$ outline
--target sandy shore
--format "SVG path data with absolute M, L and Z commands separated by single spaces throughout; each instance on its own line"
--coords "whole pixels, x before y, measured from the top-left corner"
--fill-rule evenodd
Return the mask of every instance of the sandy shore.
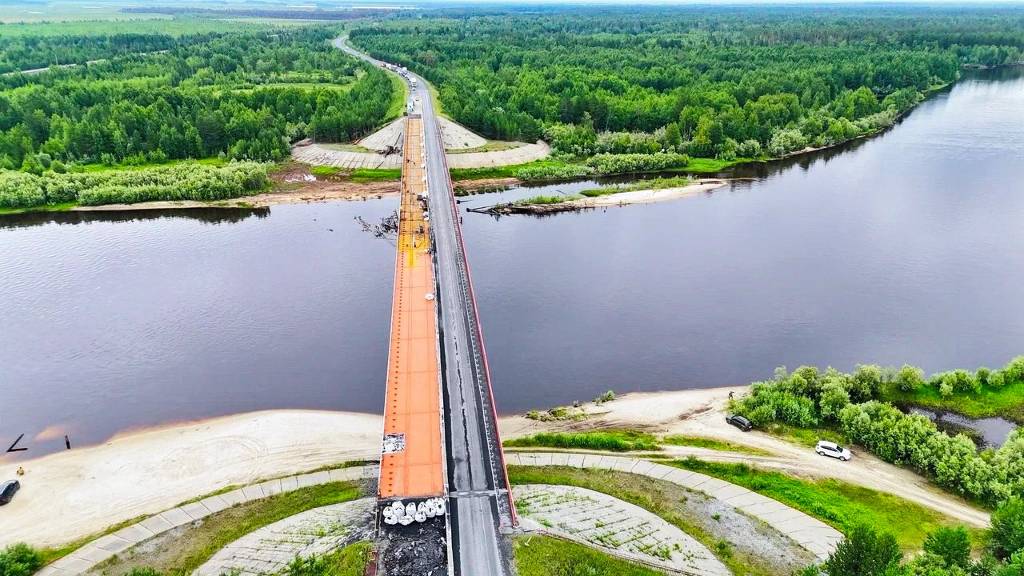
M 278 410 L 250 413 L 125 433 L 103 444 L 16 463 L 0 461 L 0 478 L 13 477 L 19 463 L 26 469 L 22 489 L 12 503 L 0 508 L 0 547 L 21 540 L 37 546 L 56 545 L 100 531 L 113 524 L 168 509 L 184 501 L 235 484 L 243 484 L 351 460 L 377 459 L 382 425 L 379 415 L 322 411 Z M 718 461 L 742 461 L 808 478 L 834 478 L 895 494 L 975 526 L 987 526 L 988 514 L 938 489 L 923 478 L 859 451 L 851 462 L 841 463 L 817 456 L 810 448 L 793 445 L 759 432 L 744 433 L 726 424 L 723 416 L 729 393 L 743 394 L 745 387 L 626 394 L 608 404 L 583 406 L 589 417 L 580 421 L 539 422 L 520 416 L 501 417 L 499 427 L 503 440 L 543 431 L 614 427 L 642 428 L 657 434 L 681 434 L 714 438 L 765 450 L 770 457 L 685 447 L 666 447 L 666 454 L 678 457 L 690 455 Z
M 37 546 L 55 545 L 100 531 L 113 524 L 170 508 L 182 502 L 229 485 L 248 484 L 262 478 L 270 478 L 350 460 L 378 458 L 382 419 L 376 415 L 320 411 L 283 410 L 250 413 L 132 432 L 115 437 L 101 445 L 54 454 L 29 461 L 0 463 L 0 478 L 12 478 L 19 464 L 26 470 L 21 489 L 13 502 L 0 508 L 0 547 L 23 540 Z
M 611 194 L 603 196 L 573 200 L 568 203 L 582 207 L 617 206 L 661 202 L 696 195 L 714 190 L 726 185 L 728 181 L 719 179 L 702 179 L 686 186 L 653 190 L 641 190 Z
M 516 202 L 504 203 L 480 209 L 471 209 L 471 211 L 495 214 L 525 214 L 542 215 L 612 206 L 621 206 L 662 202 L 707 193 L 727 185 L 729 180 L 719 179 L 701 179 L 687 185 L 678 187 L 618 192 L 601 196 L 569 199 L 557 203 L 535 204 Z

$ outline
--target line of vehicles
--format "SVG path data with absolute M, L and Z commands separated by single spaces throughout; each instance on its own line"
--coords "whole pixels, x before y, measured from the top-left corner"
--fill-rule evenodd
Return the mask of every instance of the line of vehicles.
M 411 76 L 407 68 L 400 66 L 389 64 L 391 63 L 382 62 L 381 67 L 387 70 L 397 73 L 408 81 L 414 89 L 417 85 L 417 79 Z
M 849 461 L 852 457 L 852 452 L 847 448 L 845 448 L 833 442 L 823 440 L 819 440 L 815 447 L 815 452 L 819 455 L 834 458 L 843 461 Z M 726 422 L 731 425 L 745 432 L 751 431 L 754 426 L 748 419 L 740 415 L 732 414 L 726 416 Z

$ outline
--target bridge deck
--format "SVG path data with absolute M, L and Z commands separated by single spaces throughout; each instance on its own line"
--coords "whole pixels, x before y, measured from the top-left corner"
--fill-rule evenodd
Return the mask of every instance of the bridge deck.
M 419 194 L 425 191 L 423 156 L 423 124 L 419 117 L 408 117 L 406 121 L 401 202 L 385 406 L 385 448 L 380 467 L 379 497 L 383 499 L 440 496 L 444 494 L 444 478 L 439 376 L 437 352 L 437 323 L 433 261 L 430 253 L 429 223 L 425 220 Z M 388 453 L 387 439 L 398 440 L 394 435 L 404 435 L 404 448 Z

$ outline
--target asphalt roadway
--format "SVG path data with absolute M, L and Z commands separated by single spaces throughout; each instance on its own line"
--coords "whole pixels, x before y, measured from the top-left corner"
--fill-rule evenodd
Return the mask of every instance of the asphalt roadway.
M 459 576 L 502 576 L 511 574 L 509 552 L 501 531 L 514 525 L 514 511 L 508 492 L 484 347 L 460 226 L 460 218 L 449 175 L 436 114 L 425 80 L 410 72 L 417 81 L 417 88 L 410 88 L 410 95 L 423 117 L 429 199 L 429 213 L 435 250 L 435 261 L 444 394 L 447 464 L 454 571 Z M 353 49 L 339 38 L 335 45 L 350 54 L 380 66 L 381 62 Z

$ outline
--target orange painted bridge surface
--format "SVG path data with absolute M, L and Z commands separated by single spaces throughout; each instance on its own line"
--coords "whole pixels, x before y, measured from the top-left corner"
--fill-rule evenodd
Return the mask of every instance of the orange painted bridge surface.
M 419 197 L 425 191 L 423 157 L 423 129 L 421 117 L 408 117 L 406 121 L 400 216 L 387 379 L 384 432 L 385 446 L 380 468 L 379 495 L 381 499 L 438 496 L 444 493 L 444 479 L 439 376 L 437 350 L 437 320 L 432 256 L 430 252 L 429 229 Z M 399 438 L 404 434 L 404 448 Z

